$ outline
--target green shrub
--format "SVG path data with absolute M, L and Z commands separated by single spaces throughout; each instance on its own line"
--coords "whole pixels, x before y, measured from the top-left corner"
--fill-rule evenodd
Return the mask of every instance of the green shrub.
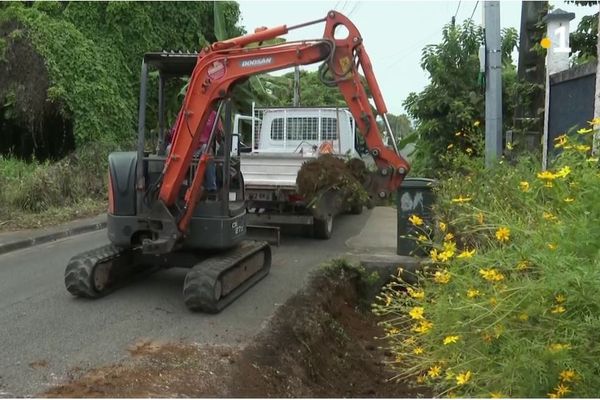
M 398 280 L 387 286 L 374 310 L 387 317 L 384 324 L 392 350 L 396 355 L 397 378 L 410 378 L 413 382 L 429 386 L 440 396 L 481 397 L 595 397 L 600 391 L 600 304 L 596 298 L 600 288 L 600 260 L 598 246 L 600 235 L 600 173 L 597 159 L 588 157 L 591 128 L 558 138 L 555 145 L 563 152 L 546 172 L 539 171 L 539 163 L 522 158 L 513 165 L 502 164 L 490 169 L 475 168 L 471 162 L 461 173 L 450 173 L 440 183 L 436 208 L 437 220 L 435 226 L 427 226 L 418 218 L 411 219 L 422 231 L 415 240 L 430 248 L 429 263 L 420 276 L 420 287 L 409 286 Z

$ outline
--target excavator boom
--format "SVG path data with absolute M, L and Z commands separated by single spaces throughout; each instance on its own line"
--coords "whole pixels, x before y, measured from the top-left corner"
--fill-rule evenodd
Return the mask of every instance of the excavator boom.
M 205 166 L 212 156 L 208 151 L 203 153 L 193 180 L 184 197 L 185 204 L 182 209 L 175 207 L 182 183 L 191 164 L 194 151 L 198 148 L 201 132 L 217 102 L 226 98 L 235 84 L 253 75 L 279 70 L 295 66 L 323 62 L 320 72 L 324 84 L 338 87 L 356 121 L 357 127 L 377 165 L 378 171 L 367 190 L 383 200 L 400 185 L 410 166 L 397 151 L 384 145 L 366 90 L 359 73 L 360 67 L 371 92 L 377 113 L 385 118 L 387 109 L 358 29 L 348 18 L 335 11 L 330 11 L 326 18 L 290 27 L 283 25 L 278 27 L 257 29 L 255 33 L 212 44 L 202 50 L 190 79 L 188 89 L 176 123 L 171 148 L 165 163 L 158 199 L 161 215 L 171 214 L 181 236 L 187 231 L 195 206 L 201 194 Z M 261 47 L 246 47 L 251 44 L 273 39 L 295 29 L 321 22 L 326 22 L 322 39 L 291 42 Z M 343 25 L 349 34 L 343 38 L 336 37 Z M 169 241 L 173 238 L 173 232 L 168 232 Z

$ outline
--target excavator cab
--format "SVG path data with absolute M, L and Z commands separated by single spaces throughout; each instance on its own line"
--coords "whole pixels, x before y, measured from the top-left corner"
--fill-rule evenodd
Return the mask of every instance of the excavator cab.
M 66 268 L 65 283 L 68 291 L 77 296 L 92 298 L 99 297 L 116 288 L 127 276 L 141 274 L 161 268 L 189 268 L 184 285 L 184 300 L 189 309 L 210 312 L 218 312 L 269 272 L 271 261 L 270 247 L 267 243 L 247 240 L 245 193 L 238 155 L 231 152 L 232 142 L 231 106 L 228 100 L 222 101 L 218 107 L 214 130 L 218 119 L 223 121 L 224 131 L 209 149 L 214 167 L 217 187 L 213 193 L 206 193 L 196 204 L 187 232 L 178 241 L 174 249 L 167 251 L 155 247 L 152 252 L 144 249 L 144 242 L 156 239 L 156 232 L 163 229 L 162 224 L 172 223 L 169 218 L 158 219 L 153 205 L 168 155 L 165 90 L 170 80 L 190 76 L 198 59 L 198 53 L 146 53 L 142 65 L 140 90 L 137 150 L 128 152 L 116 152 L 109 155 L 109 209 L 107 215 L 107 228 L 110 245 L 73 257 Z M 175 207 L 184 207 L 184 197 L 200 162 L 197 154 L 192 161 Z M 158 107 L 148 105 L 148 88 L 152 71 L 158 75 Z M 150 135 L 146 126 L 146 111 L 156 109 L 158 128 Z
M 152 210 L 151 198 L 155 197 L 167 155 L 169 127 L 166 120 L 165 89 L 171 80 L 191 75 L 197 60 L 198 55 L 194 53 L 146 53 L 142 64 L 137 152 L 112 153 L 109 157 L 110 180 L 113 190 L 112 205 L 113 211 L 108 214 L 109 237 L 112 243 L 121 246 L 140 246 L 145 239 L 152 239 L 154 218 L 150 218 L 146 221 L 137 217 L 146 215 L 150 217 Z M 206 191 L 196 206 L 189 227 L 188 233 L 178 245 L 180 248 L 214 250 L 227 249 L 239 243 L 245 237 L 245 211 L 243 179 L 240 171 L 239 158 L 231 154 L 231 113 L 229 104 L 226 100 L 219 109 L 218 119 L 222 120 L 226 132 L 211 147 L 217 186 L 217 190 L 209 195 Z M 146 126 L 146 111 L 152 109 L 147 103 L 149 78 L 151 72 L 158 73 L 158 104 L 156 108 L 158 127 L 152 135 L 148 134 Z M 183 182 L 178 206 L 183 207 L 185 192 L 191 183 L 200 159 L 197 154 L 190 165 L 187 178 Z M 132 179 L 136 185 L 130 184 Z M 143 160 L 139 164 L 136 160 Z

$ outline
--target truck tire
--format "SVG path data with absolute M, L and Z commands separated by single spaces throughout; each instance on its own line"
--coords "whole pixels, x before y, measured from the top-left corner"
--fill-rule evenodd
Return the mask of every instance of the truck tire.
M 331 238 L 333 231 L 333 215 L 329 214 L 323 219 L 319 219 L 315 218 L 313 224 L 313 233 L 314 237 L 318 239 L 322 239 L 326 240 Z
M 363 205 L 361 204 L 353 204 L 350 208 L 349 213 L 354 215 L 358 215 L 362 214 L 363 210 Z

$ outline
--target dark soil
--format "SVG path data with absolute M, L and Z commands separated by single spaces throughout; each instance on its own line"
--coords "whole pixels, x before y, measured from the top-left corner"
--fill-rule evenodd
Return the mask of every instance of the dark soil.
M 67 383 L 51 389 L 42 395 L 48 397 L 365 397 L 408 397 L 429 396 L 426 392 L 408 388 L 405 384 L 390 381 L 393 373 L 386 364 L 391 361 L 383 348 L 382 331 L 377 325 L 377 320 L 372 314 L 359 310 L 358 275 L 352 271 L 336 269 L 315 276 L 306 290 L 296 295 L 278 310 L 266 329 L 246 348 L 203 346 L 180 343 L 160 343 L 147 340 L 138 341 L 128 349 L 132 357 L 122 363 L 95 369 L 73 378 Z
M 298 192 L 305 198 L 308 203 L 316 204 L 317 207 L 326 206 L 339 209 L 326 210 L 333 215 L 349 210 L 353 207 L 367 205 L 368 196 L 363 186 L 368 172 L 364 162 L 359 159 L 352 159 L 346 162 L 340 158 L 327 154 L 304 163 L 298 173 L 296 181 Z M 320 205 L 319 201 L 323 195 L 338 191 L 341 202 L 333 206 L 328 199 Z M 328 212 L 320 212 L 325 215 Z

